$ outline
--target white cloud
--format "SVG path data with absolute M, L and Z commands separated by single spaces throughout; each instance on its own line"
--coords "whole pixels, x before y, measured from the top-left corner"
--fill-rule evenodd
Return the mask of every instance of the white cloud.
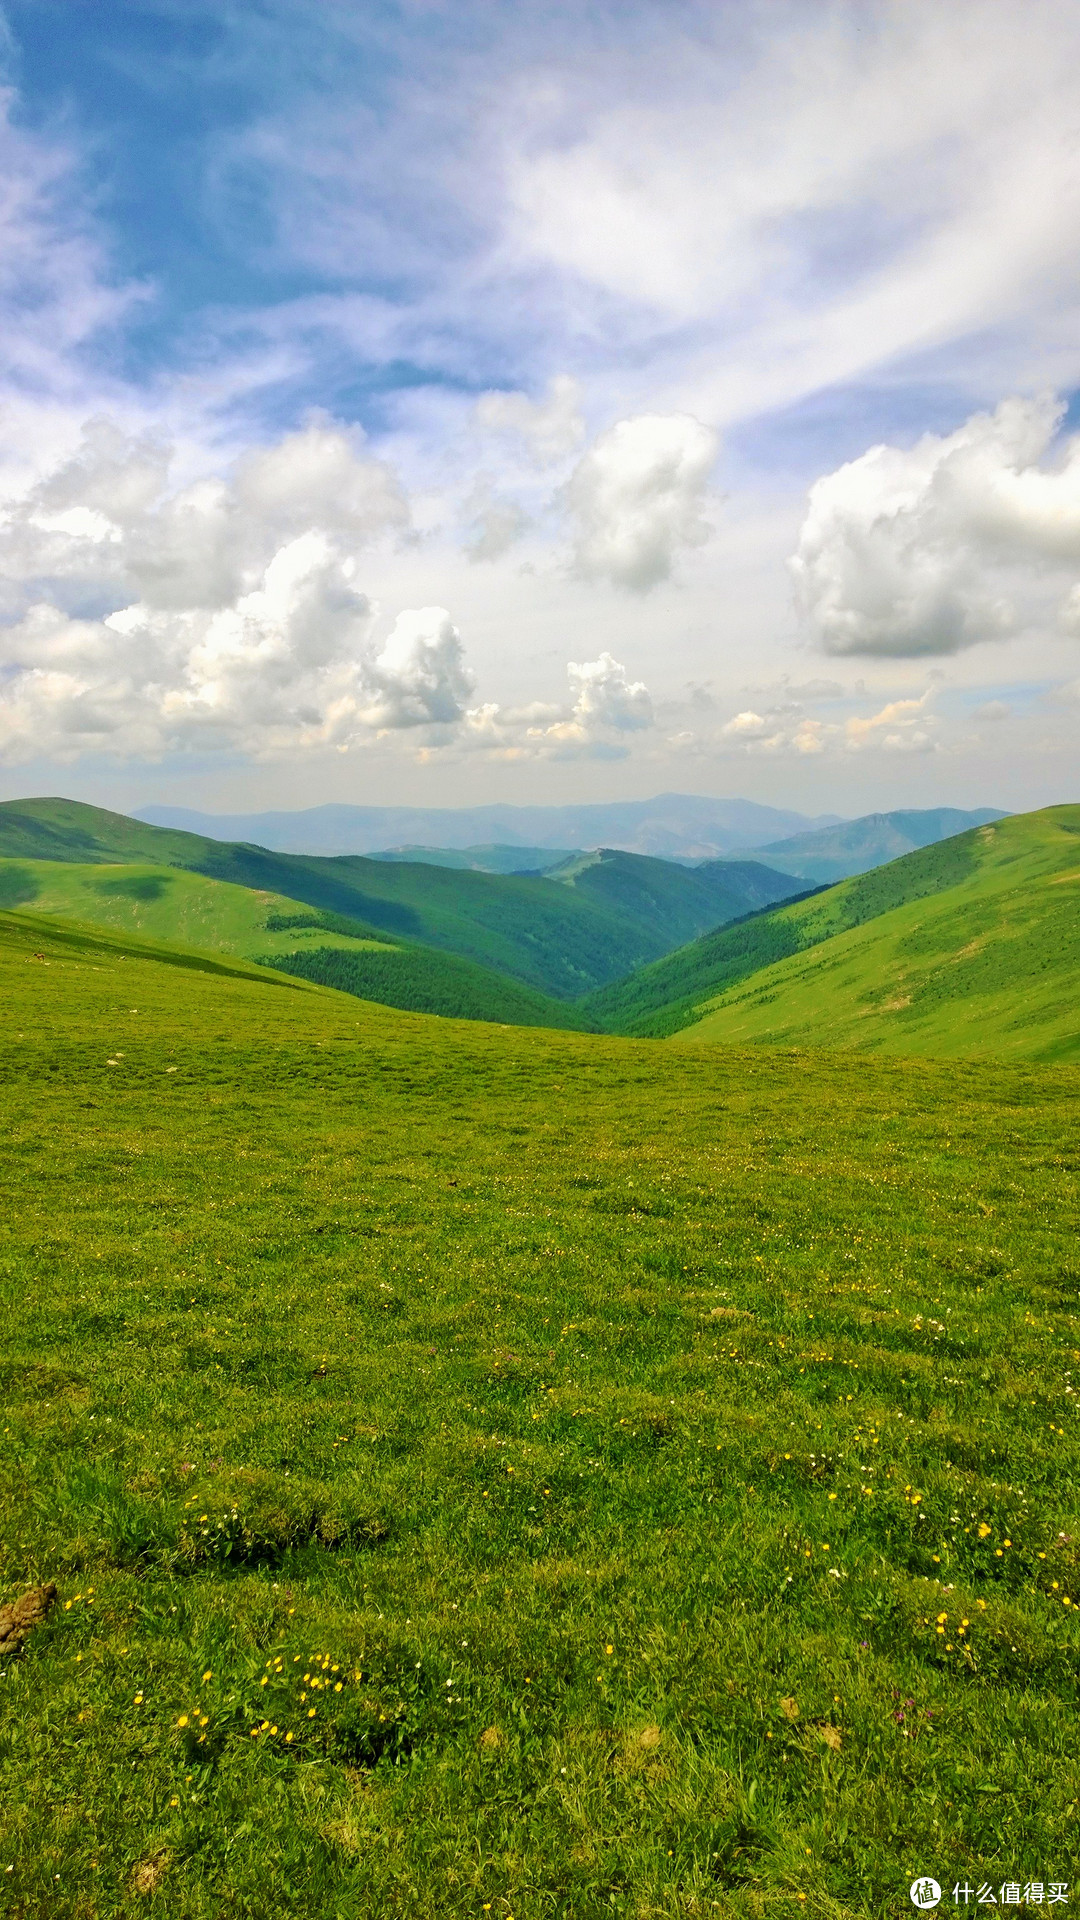
M 889 751 L 931 751 L 937 747 L 935 718 L 927 712 L 931 696 L 929 689 L 922 696 L 892 700 L 871 716 L 852 715 L 844 722 L 815 719 L 801 711 L 798 703 L 789 700 L 762 713 L 750 708 L 740 711 L 719 729 L 719 740 L 752 754 L 793 754 L 812 757 L 830 752 L 851 753 L 873 748 Z
M 580 413 L 581 390 L 577 381 L 567 375 L 557 375 L 550 380 L 545 398 L 532 402 L 525 393 L 495 391 L 482 395 L 475 408 L 476 423 L 486 432 L 511 435 L 523 442 L 531 458 L 539 465 L 546 465 L 560 460 L 575 451 L 584 438 L 584 422 Z
M 530 525 L 529 516 L 519 502 L 496 493 L 488 477 L 480 475 L 465 506 L 465 515 L 470 527 L 470 534 L 464 545 L 465 554 L 472 563 L 489 562 L 499 559 L 519 540 Z
M 383 730 L 457 722 L 463 717 L 465 701 L 476 684 L 466 667 L 460 637 L 445 608 L 428 607 L 401 613 L 382 649 L 364 668 L 364 680 L 374 691 L 374 697 L 361 715 L 367 724 Z
M 523 707 L 503 709 L 493 702 L 468 712 L 468 744 L 487 749 L 501 758 L 513 760 L 540 759 L 556 760 L 625 758 L 628 750 L 621 736 L 651 728 L 654 723 L 653 703 L 645 684 L 629 680 L 624 666 L 605 650 L 594 662 L 568 663 L 567 672 L 573 700 L 565 706 L 536 702 Z
M 629 682 L 624 666 L 604 650 L 596 661 L 568 664 L 568 674 L 575 697 L 573 708 L 574 722 L 589 731 L 604 726 L 622 732 L 642 729 L 653 725 L 653 710 L 648 690 L 642 682 Z
M 168 491 L 169 452 L 155 441 L 125 436 L 112 422 L 91 421 L 75 456 L 6 504 L 0 518 L 0 553 L 16 618 L 0 630 L 0 751 L 11 761 L 46 752 L 69 757 L 92 746 L 122 755 L 227 747 L 255 753 L 349 743 L 367 731 L 455 723 L 472 688 L 456 630 L 440 607 L 403 613 L 378 653 L 370 647 L 375 610 L 358 579 L 359 554 L 385 534 L 400 532 L 408 516 L 405 501 L 388 467 L 363 455 L 351 435 L 317 424 L 245 457 L 230 474 Z M 110 610 L 80 618 L 78 602 L 95 598 Z
M 1069 574 L 1080 568 L 1080 440 L 1070 441 L 1055 467 L 1038 465 L 1049 450 L 1064 410 L 1053 398 L 1007 400 L 992 414 L 976 414 L 951 436 L 926 435 L 908 450 L 880 445 L 814 484 L 793 565 L 799 601 L 827 652 L 901 657 L 952 653 L 983 640 L 1009 636 L 1034 623 L 1070 622 L 1073 607 L 1080 609 L 1080 586 L 1064 601 Z
M 718 451 L 714 432 L 686 414 L 645 414 L 620 421 L 600 436 L 578 464 L 564 491 L 574 529 L 574 560 L 577 571 L 585 578 L 603 579 L 634 592 L 646 592 L 669 577 L 678 551 L 703 544 L 710 532 L 702 516 L 709 475 Z
M 926 347 L 945 348 L 958 383 L 970 378 L 972 334 L 980 357 L 1003 350 L 1014 369 L 1060 365 L 1076 302 L 1074 259 L 1080 232 L 1080 184 L 1072 80 L 1078 49 L 1078 18 L 1054 0 L 1031 0 L 1021 12 L 1006 0 L 955 0 L 947 9 L 872 2 L 864 8 L 713 8 L 622 51 L 611 86 L 553 63 L 542 84 L 522 85 L 512 97 L 505 140 L 510 235 L 523 260 L 559 276 L 572 317 L 659 359 L 669 368 L 668 394 L 720 421 L 748 416 Z

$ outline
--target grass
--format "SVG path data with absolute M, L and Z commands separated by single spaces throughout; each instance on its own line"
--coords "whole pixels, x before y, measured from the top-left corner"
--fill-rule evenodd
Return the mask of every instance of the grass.
M 583 1008 L 605 1029 L 659 1037 L 689 1030 L 700 1041 L 873 1047 L 899 1053 L 977 1053 L 1072 1058 L 1080 1051 L 1075 1005 L 1078 977 L 1075 873 L 1080 869 L 1080 807 L 1064 806 L 1000 820 L 902 857 L 880 868 L 724 927 L 583 1001 Z
M 2 1597 L 53 1577 L 61 1602 L 0 1680 L 0 1887 L 18 1920 L 130 1915 L 498 1916 L 882 1917 L 907 1910 L 910 1880 L 1068 1880 L 1075 1857 L 1079 1538 L 1076 1069 L 695 1047 L 429 1021 L 218 959 L 162 953 L 21 913 L 0 918 L 0 1055 L 6 1120 L 0 1217 L 6 1470 L 0 1490 Z

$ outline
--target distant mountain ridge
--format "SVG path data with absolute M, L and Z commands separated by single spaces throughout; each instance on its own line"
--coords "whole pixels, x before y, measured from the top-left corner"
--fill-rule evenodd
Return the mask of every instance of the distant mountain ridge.
M 814 883 L 829 884 L 856 875 L 969 830 L 1008 817 L 1002 810 L 987 808 L 969 810 L 940 808 L 877 813 L 833 824 L 754 848 L 755 854 L 767 857 L 770 864 Z
M 381 853 L 394 848 L 468 849 L 493 845 L 593 850 L 601 847 L 683 861 L 697 861 L 752 850 L 766 841 L 835 824 L 840 816 L 829 814 L 813 817 L 737 798 L 663 794 L 646 800 L 561 806 L 492 805 L 461 809 L 327 805 L 304 810 L 220 815 L 167 806 L 150 806 L 137 810 L 134 817 L 157 827 L 176 828 L 212 839 L 253 843 L 277 852 L 326 856 Z

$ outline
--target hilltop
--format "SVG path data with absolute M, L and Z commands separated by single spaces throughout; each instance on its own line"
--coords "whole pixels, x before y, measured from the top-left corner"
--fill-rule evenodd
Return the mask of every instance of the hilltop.
M 1004 818 L 817 893 L 718 930 L 583 1004 L 596 1020 L 611 1029 L 726 1044 L 764 1041 L 787 1045 L 874 1048 L 900 1053 L 993 1053 L 1033 1058 L 1071 1058 L 1080 1054 L 1078 909 L 1076 889 L 1080 876 L 1080 807 L 1068 806 Z

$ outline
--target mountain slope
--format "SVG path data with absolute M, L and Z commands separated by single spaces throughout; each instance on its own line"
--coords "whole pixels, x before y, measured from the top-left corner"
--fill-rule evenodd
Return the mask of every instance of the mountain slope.
M 0 908 L 32 911 L 40 923 L 46 915 L 104 929 L 117 939 L 148 941 L 235 957 L 400 1009 L 509 1024 L 580 1029 L 591 1024 L 572 1007 L 476 963 L 408 941 L 394 941 L 346 917 L 316 911 L 280 894 L 246 888 L 179 868 L 145 864 L 76 864 L 58 861 L 0 860 Z
M 555 848 L 604 846 L 667 858 L 711 858 L 830 822 L 836 815 L 814 818 L 744 800 L 665 793 L 647 800 L 550 807 L 495 805 L 466 809 L 392 808 L 330 805 L 294 812 L 274 812 L 246 815 L 212 815 L 171 807 L 142 808 L 139 818 L 155 825 L 185 829 L 212 839 L 253 841 L 276 851 L 328 855 L 377 852 L 393 846 L 422 844 L 454 849 L 489 843 Z
M 750 911 L 773 904 L 803 890 L 799 881 L 758 863 L 717 861 L 686 869 L 672 862 L 610 849 L 573 855 L 545 876 L 548 881 L 574 890 L 575 895 L 617 912 L 631 913 L 637 925 L 649 930 L 659 944 L 684 942 Z
M 683 888 L 693 910 L 676 924 L 629 891 L 619 904 L 537 876 L 499 875 L 346 856 L 332 858 L 278 854 L 253 845 L 225 843 L 148 824 L 70 801 L 50 799 L 0 804 L 0 855 L 81 862 L 144 862 L 187 869 L 232 884 L 282 896 L 362 924 L 365 930 L 451 952 L 558 999 L 571 1000 L 659 956 L 725 912 L 701 914 L 702 885 L 692 869 L 666 866 L 670 888 Z M 733 888 L 726 912 L 746 910 Z
M 1072 1058 L 1080 1052 L 1080 806 L 1006 818 L 715 933 L 585 1003 L 597 1019 L 614 1030 L 731 1044 L 762 1040 L 801 1046 L 858 1046 L 912 1053 L 1013 1053 L 1026 1058 Z
M 771 863 L 811 883 L 828 884 L 858 874 L 970 829 L 1006 817 L 1000 810 L 940 808 L 877 813 L 776 841 L 754 850 Z
M 273 1920 L 456 1920 L 667 1916 L 690 1920 L 895 1920 L 912 1873 L 1064 1872 L 1074 1855 L 1079 1433 L 1064 1363 L 1078 1346 L 1076 1069 L 660 1046 L 422 1019 L 203 957 L 196 967 L 19 913 L 0 916 L 0 1193 L 5 1465 L 0 1487 L 4 1602 L 48 1577 L 60 1588 L 54 1615 L 4 1667 L 4 1909 L 11 1920 Z
M 872 1049 L 896 1054 L 976 1055 L 1049 1061 L 1080 1060 L 1080 807 L 1003 821 L 977 832 L 992 837 L 975 872 L 937 899 L 911 902 L 807 952 L 781 961 L 719 997 L 685 1038 L 731 1045 L 762 1041 L 780 1045 Z

